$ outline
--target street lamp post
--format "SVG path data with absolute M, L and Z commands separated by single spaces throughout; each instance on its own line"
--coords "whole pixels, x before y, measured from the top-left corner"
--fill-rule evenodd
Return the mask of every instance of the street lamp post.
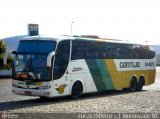
M 72 20 L 71 25 L 71 37 L 73 34 L 73 24 L 74 22 Z

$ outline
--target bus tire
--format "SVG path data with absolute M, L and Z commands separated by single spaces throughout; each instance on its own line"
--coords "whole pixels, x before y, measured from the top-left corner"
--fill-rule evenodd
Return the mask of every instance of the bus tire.
M 39 96 L 40 100 L 46 100 L 50 98 L 47 97 Z
M 130 82 L 130 86 L 129 90 L 132 92 L 136 91 L 137 87 L 137 79 L 134 77 L 133 77 Z
M 76 81 L 73 85 L 72 88 L 71 97 L 73 98 L 77 98 L 81 96 L 83 91 L 83 86 L 81 82 L 80 81 Z
M 137 89 L 135 90 L 139 91 L 143 91 L 142 90 L 145 83 L 145 81 L 144 77 L 140 77 L 137 83 Z

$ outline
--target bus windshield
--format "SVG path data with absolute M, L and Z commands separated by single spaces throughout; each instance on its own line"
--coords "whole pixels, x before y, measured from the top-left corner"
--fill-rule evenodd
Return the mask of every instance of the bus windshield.
M 38 80 L 42 81 L 46 81 L 51 80 L 51 67 L 47 67 L 47 57 L 49 53 L 55 51 L 56 43 L 55 41 L 51 41 L 33 40 L 24 40 L 20 41 L 17 51 L 17 53 L 14 57 L 13 74 L 13 78 L 19 80 L 33 80 L 38 81 Z

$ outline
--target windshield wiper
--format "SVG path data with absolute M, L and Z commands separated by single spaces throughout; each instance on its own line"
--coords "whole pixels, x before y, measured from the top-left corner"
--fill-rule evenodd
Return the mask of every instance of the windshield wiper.
M 19 76 L 18 79 L 20 79 L 24 72 L 26 72 L 27 73 L 27 76 L 32 76 L 34 80 L 37 79 L 37 76 L 34 74 L 34 72 L 33 72 L 33 67 L 32 66 L 31 54 L 30 57 L 27 60 L 26 66 L 24 67 L 23 71 L 21 73 Z M 30 73 L 30 72 L 32 72 Z M 31 73 L 33 73 L 31 74 Z
M 29 76 L 29 73 L 27 71 L 28 63 L 29 58 L 28 60 L 27 58 L 27 63 L 25 67 L 24 65 L 24 67 L 18 78 L 19 79 L 20 79 L 23 73 L 26 72 L 28 73 L 27 76 Z

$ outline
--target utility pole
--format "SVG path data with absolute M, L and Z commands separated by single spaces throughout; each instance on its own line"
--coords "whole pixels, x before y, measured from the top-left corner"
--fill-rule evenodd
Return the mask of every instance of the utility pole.
M 74 22 L 72 20 L 71 25 L 71 37 L 73 34 L 73 24 Z

